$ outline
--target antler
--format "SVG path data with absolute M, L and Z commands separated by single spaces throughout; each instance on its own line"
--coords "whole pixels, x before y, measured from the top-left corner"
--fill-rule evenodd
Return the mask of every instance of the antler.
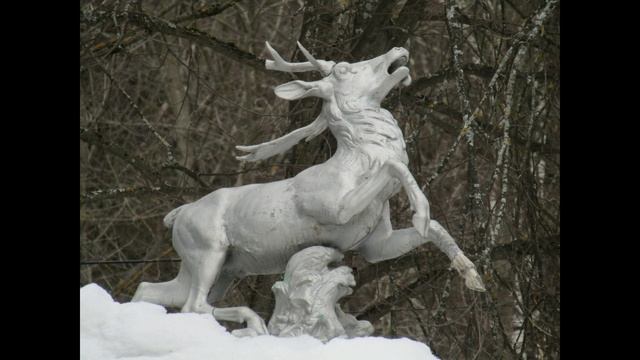
M 265 42 L 267 49 L 275 60 L 266 60 L 265 65 L 267 69 L 272 70 L 291 72 L 303 72 L 315 70 L 321 72 L 323 76 L 329 75 L 335 62 L 331 61 L 317 60 L 298 42 L 297 44 L 304 55 L 309 61 L 301 63 L 293 63 L 285 61 L 270 45 L 268 42 Z
M 236 159 L 254 162 L 268 158 L 275 155 L 283 153 L 305 138 L 309 141 L 316 136 L 323 132 L 327 128 L 328 123 L 325 117 L 321 113 L 314 122 L 304 127 L 295 130 L 279 138 L 261 144 L 246 146 L 236 146 L 236 149 L 249 153 L 243 156 L 236 157 Z

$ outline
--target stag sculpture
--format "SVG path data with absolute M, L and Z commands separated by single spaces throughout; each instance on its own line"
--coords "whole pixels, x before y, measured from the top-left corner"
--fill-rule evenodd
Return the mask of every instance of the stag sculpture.
M 436 221 L 430 218 L 429 203 L 408 168 L 408 158 L 402 132 L 391 113 L 381 107 L 381 103 L 390 90 L 399 84 L 406 86 L 411 82 L 407 65 L 409 53 L 406 49 L 397 47 L 378 57 L 365 61 L 353 63 L 317 60 L 298 42 L 299 48 L 309 61 L 300 63 L 291 63 L 284 60 L 267 42 L 266 46 L 274 60 L 266 60 L 266 69 L 289 72 L 319 71 L 323 79 L 308 82 L 296 80 L 275 87 L 275 95 L 286 100 L 294 100 L 313 96 L 323 100 L 322 111 L 312 123 L 274 140 L 256 145 L 235 147 L 248 154 L 237 158 L 246 161 L 258 161 L 284 152 L 302 140 L 314 138 L 328 128 L 337 141 L 337 151 L 325 162 L 308 168 L 292 178 L 274 182 L 219 189 L 200 199 L 172 210 L 164 219 L 164 224 L 172 230 L 172 243 L 182 261 L 177 278 L 163 283 L 140 283 L 132 301 L 146 301 L 166 306 L 181 308 L 181 312 L 212 313 L 215 319 L 248 323 L 245 332 L 264 334 L 268 332 L 263 319 L 247 307 L 215 308 L 209 304 L 221 298 L 233 280 L 249 275 L 282 273 L 291 256 L 302 249 L 317 245 L 332 247 L 342 252 L 357 251 L 368 261 L 374 263 L 398 257 L 427 242 L 432 242 L 452 260 L 451 266 L 464 278 L 466 286 L 473 290 L 484 291 L 483 283 L 472 262 L 467 258 L 447 231 Z M 411 228 L 393 230 L 390 222 L 389 199 L 403 189 L 407 193 L 413 214 Z

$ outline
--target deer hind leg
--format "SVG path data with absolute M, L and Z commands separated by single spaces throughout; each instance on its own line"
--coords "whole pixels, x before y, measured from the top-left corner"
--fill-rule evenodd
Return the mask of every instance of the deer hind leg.
M 141 301 L 148 302 L 164 306 L 171 307 L 181 308 L 186 301 L 188 295 L 190 284 L 190 276 L 184 264 L 181 264 L 179 272 L 176 278 L 170 281 L 159 283 L 153 283 L 141 282 L 138 287 L 131 301 L 136 302 Z
M 199 249 L 188 255 L 189 263 L 192 268 L 189 269 L 192 274 L 190 287 L 187 299 L 181 310 L 183 312 L 206 313 L 212 313 L 213 307 L 207 303 L 207 296 L 217 277 L 224 263 L 226 255 L 226 249 L 207 249 L 203 251 Z
M 447 231 L 436 220 L 430 220 L 427 236 L 423 236 L 414 228 L 409 228 L 397 230 L 392 230 L 389 214 L 389 206 L 387 202 L 383 211 L 383 216 L 379 223 L 370 236 L 358 250 L 369 262 L 374 263 L 398 257 L 430 241 L 439 249 L 444 252 L 452 262 L 452 266 L 465 280 L 465 285 L 474 291 L 485 291 L 481 278 L 477 272 L 473 263 L 467 258 Z
M 224 308 L 218 307 L 214 308 L 212 313 L 215 319 L 222 321 L 230 321 L 247 324 L 247 328 L 233 330 L 232 334 L 240 337 L 245 336 L 254 336 L 268 334 L 268 330 L 264 320 L 256 313 L 248 307 L 240 306 L 242 307 L 230 307 Z M 213 286 L 209 295 L 210 303 L 219 300 L 223 297 L 235 278 L 235 274 L 223 270 Z
M 216 280 L 208 296 L 208 303 L 213 304 L 223 298 L 232 284 L 235 276 L 228 272 L 223 270 Z
M 215 308 L 207 302 L 207 296 L 212 288 L 217 292 L 216 288 L 214 285 L 220 275 L 222 283 L 227 281 L 226 276 L 222 269 L 226 257 L 227 247 L 223 245 L 227 241 L 216 241 L 214 245 L 210 246 L 205 249 L 193 249 L 187 250 L 183 259 L 184 263 L 189 265 L 188 269 L 192 275 L 191 280 L 191 284 L 186 302 L 182 308 L 181 312 L 210 313 L 218 320 L 224 320 L 237 322 L 241 323 L 246 322 L 248 327 L 244 329 L 235 330 L 231 333 L 240 336 L 268 334 L 267 328 L 263 319 L 253 311 L 247 307 Z M 222 236 L 224 230 L 220 230 L 216 235 Z M 224 287 L 225 284 L 220 284 Z

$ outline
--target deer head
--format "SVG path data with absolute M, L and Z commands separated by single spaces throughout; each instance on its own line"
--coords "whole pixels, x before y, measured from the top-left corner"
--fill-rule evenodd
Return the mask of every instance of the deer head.
M 296 80 L 278 86 L 273 90 L 278 97 L 288 100 L 295 100 L 312 96 L 324 99 L 323 111 L 313 123 L 272 141 L 252 146 L 236 146 L 237 149 L 249 153 L 236 159 L 251 161 L 261 160 L 286 151 L 304 138 L 309 140 L 319 134 L 331 125 L 332 133 L 350 133 L 350 125 L 344 120 L 344 113 L 354 113 L 366 108 L 379 109 L 382 101 L 391 89 L 400 83 L 406 87 L 412 82 L 407 66 L 409 53 L 406 49 L 398 47 L 392 49 L 385 54 L 369 60 L 353 63 L 316 60 L 298 41 L 298 46 L 308 61 L 296 63 L 286 62 L 266 41 L 266 48 L 275 60 L 266 60 L 266 69 L 289 72 L 319 71 L 322 75 L 322 79 L 311 82 Z
M 298 41 L 298 46 L 308 61 L 301 63 L 294 63 L 286 62 L 267 42 L 266 47 L 275 60 L 266 60 L 266 69 L 291 72 L 318 71 L 324 76 L 321 80 L 310 82 L 297 80 L 279 86 L 275 88 L 276 95 L 287 100 L 293 100 L 311 96 L 315 96 L 331 102 L 334 98 L 339 101 L 346 98 L 356 106 L 377 108 L 391 89 L 401 82 L 404 86 L 408 86 L 411 81 L 408 68 L 404 66 L 408 61 L 409 52 L 403 48 L 397 47 L 392 49 L 385 54 L 372 59 L 351 64 L 346 62 L 336 63 L 332 61 L 316 60 Z

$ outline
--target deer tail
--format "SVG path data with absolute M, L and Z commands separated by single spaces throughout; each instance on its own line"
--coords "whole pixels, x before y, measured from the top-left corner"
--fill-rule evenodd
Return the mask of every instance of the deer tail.
M 177 216 L 183 207 L 184 207 L 190 204 L 186 204 L 172 210 L 164 217 L 163 222 L 166 228 L 172 228 L 173 225 Z

